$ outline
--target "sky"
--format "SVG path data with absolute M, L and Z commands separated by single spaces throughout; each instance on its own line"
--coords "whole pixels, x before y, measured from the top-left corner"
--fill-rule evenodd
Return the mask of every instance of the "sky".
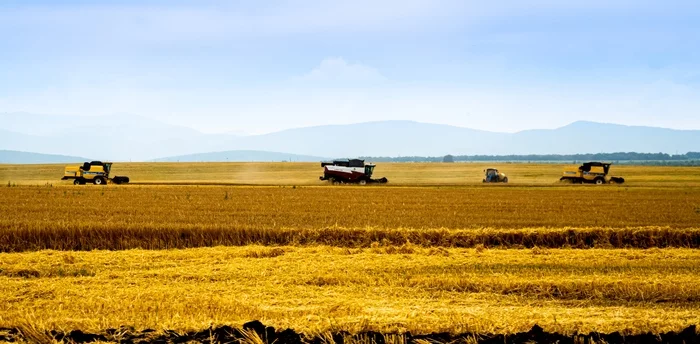
M 184 1 L 180 0 L 134 1 L 0 0 L 0 111 L 89 116 L 134 114 L 210 132 L 265 133 L 294 127 L 390 120 L 412 120 L 503 132 L 559 127 L 578 120 L 700 130 L 700 3 L 696 1 L 595 0 L 581 1 L 537 0 L 526 1 L 412 0 Z

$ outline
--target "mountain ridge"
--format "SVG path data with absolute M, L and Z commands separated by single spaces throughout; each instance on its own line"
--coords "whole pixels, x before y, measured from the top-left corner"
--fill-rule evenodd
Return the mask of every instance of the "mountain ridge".
M 700 130 L 686 130 L 582 121 L 576 121 L 556 129 L 531 129 L 513 133 L 495 132 L 449 125 L 404 120 L 378 121 L 347 124 L 336 124 L 294 128 L 271 133 L 243 136 L 228 134 L 206 134 L 190 128 L 172 125 L 155 120 L 138 120 L 140 116 L 123 117 L 128 123 L 112 120 L 120 117 L 90 117 L 91 121 L 85 121 L 86 117 L 61 116 L 55 129 L 51 128 L 56 119 L 44 126 L 34 125 L 49 115 L 14 114 L 0 113 L 0 149 L 70 156 L 92 156 L 102 160 L 125 161 L 148 161 L 172 158 L 202 159 L 191 155 L 252 151 L 303 156 L 307 159 L 322 157 L 384 156 L 503 155 L 562 154 L 616 152 L 658 152 L 674 154 L 700 150 Z M 277 159 L 271 155 L 256 157 L 248 154 L 246 160 Z
M 92 159 L 82 157 L 48 154 L 44 154 L 31 152 L 0 150 L 0 164 L 37 164 L 60 163 L 70 163 L 88 161 L 92 161 Z

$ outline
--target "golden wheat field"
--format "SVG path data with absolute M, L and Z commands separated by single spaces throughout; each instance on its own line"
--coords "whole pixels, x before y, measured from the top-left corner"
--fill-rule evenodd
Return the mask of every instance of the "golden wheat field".
M 430 332 L 441 331 L 509 332 L 527 330 L 536 323 L 551 331 L 610 331 L 625 329 L 660 331 L 675 330 L 699 321 L 700 279 L 700 251 L 689 249 L 621 250 L 529 249 L 523 250 L 422 248 L 405 245 L 399 246 L 379 246 L 361 249 L 322 247 L 224 247 L 181 250 L 152 250 L 69 252 L 50 251 L 1 255 L 0 316 L 3 325 L 29 322 L 47 328 L 98 330 L 125 324 L 154 329 L 203 329 L 214 323 L 240 323 L 257 318 L 268 324 L 311 332 L 333 329 Z
M 319 164 L 286 163 L 214 164 L 115 164 L 114 173 L 131 176 L 134 185 L 76 186 L 60 181 L 63 165 L 0 165 L 0 231 L 0 328 L 30 324 L 41 329 L 79 329 L 93 331 L 120 327 L 186 330 L 224 324 L 239 326 L 250 319 L 311 333 L 333 330 L 403 332 L 465 331 L 507 333 L 526 330 L 537 324 L 551 332 L 595 331 L 662 332 L 700 323 L 700 168 L 613 166 L 613 174 L 627 178 L 624 185 L 568 185 L 557 183 L 562 165 L 507 164 L 499 167 L 513 180 L 507 185 L 481 185 L 482 164 L 378 164 L 375 175 L 390 178 L 387 186 L 332 186 L 318 181 Z
M 288 163 L 114 163 L 113 174 L 130 176 L 134 183 L 176 183 L 282 185 L 326 185 L 317 178 L 323 173 L 319 163 Z M 538 164 L 484 162 L 486 163 L 456 163 L 452 164 L 432 163 L 377 163 L 375 177 L 387 177 L 390 182 L 387 186 L 398 185 L 451 185 L 480 184 L 484 176 L 484 168 L 495 167 L 508 174 L 511 184 L 557 185 L 563 167 L 571 165 L 555 164 Z M 625 177 L 628 186 L 700 186 L 700 167 L 646 166 L 612 165 L 611 174 Z M 32 165 L 14 165 L 0 164 L 0 182 L 26 185 L 61 184 L 60 178 L 63 174 L 64 164 Z

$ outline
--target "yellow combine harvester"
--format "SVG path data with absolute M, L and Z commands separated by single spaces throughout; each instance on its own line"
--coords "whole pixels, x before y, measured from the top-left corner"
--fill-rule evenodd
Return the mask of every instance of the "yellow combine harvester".
M 593 183 L 599 185 L 610 183 L 610 184 L 615 183 L 620 184 L 625 182 L 624 178 L 620 177 L 614 177 L 608 175 L 610 167 L 613 163 L 591 162 L 587 162 L 576 168 L 577 167 L 566 168 L 563 173 L 563 175 L 560 179 L 560 181 L 569 181 L 573 183 Z
M 73 180 L 74 185 L 84 185 L 87 183 L 92 183 L 96 185 L 103 185 L 109 182 L 116 184 L 125 184 L 130 182 L 129 178 L 125 176 L 120 176 L 110 177 L 111 167 L 113 163 L 107 162 L 94 161 L 92 162 L 86 162 L 82 165 L 74 166 L 66 166 L 62 180 Z

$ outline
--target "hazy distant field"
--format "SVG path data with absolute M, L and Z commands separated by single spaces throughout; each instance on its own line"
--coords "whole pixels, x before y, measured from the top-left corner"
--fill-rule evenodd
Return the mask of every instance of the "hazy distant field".
M 79 329 L 95 331 L 123 325 L 158 329 L 205 329 L 211 324 L 238 324 L 255 319 L 312 333 L 336 329 L 428 332 L 443 331 L 511 332 L 527 330 L 536 323 L 550 331 L 612 331 L 628 329 L 633 332 L 678 330 L 700 320 L 700 168 L 613 166 L 613 174 L 623 176 L 630 182 L 623 185 L 567 185 L 557 183 L 562 166 L 515 164 L 379 164 L 375 174 L 389 178 L 390 186 L 331 186 L 317 180 L 322 170 L 318 164 L 281 163 L 271 164 L 138 164 L 115 164 L 114 172 L 138 183 L 230 183 L 262 185 L 138 185 L 76 186 L 60 181 L 63 165 L 0 165 L 0 327 L 31 323 L 39 329 Z M 482 185 L 482 168 L 491 165 L 502 168 L 513 181 L 508 186 Z
M 277 185 L 326 185 L 317 178 L 324 172 L 319 163 L 115 163 L 113 167 L 113 175 L 127 175 L 136 183 L 223 183 Z M 390 185 L 449 185 L 480 184 L 483 178 L 483 170 L 488 167 L 496 167 L 508 175 L 511 184 L 557 185 L 564 165 L 552 164 L 488 163 L 378 163 L 375 172 L 375 177 L 387 177 Z M 626 178 L 628 186 L 657 185 L 674 186 L 700 186 L 700 167 L 671 167 L 612 165 L 611 174 Z M 64 165 L 0 165 L 0 182 L 5 183 L 30 184 L 41 185 L 46 183 L 70 185 L 70 182 L 61 182 Z

